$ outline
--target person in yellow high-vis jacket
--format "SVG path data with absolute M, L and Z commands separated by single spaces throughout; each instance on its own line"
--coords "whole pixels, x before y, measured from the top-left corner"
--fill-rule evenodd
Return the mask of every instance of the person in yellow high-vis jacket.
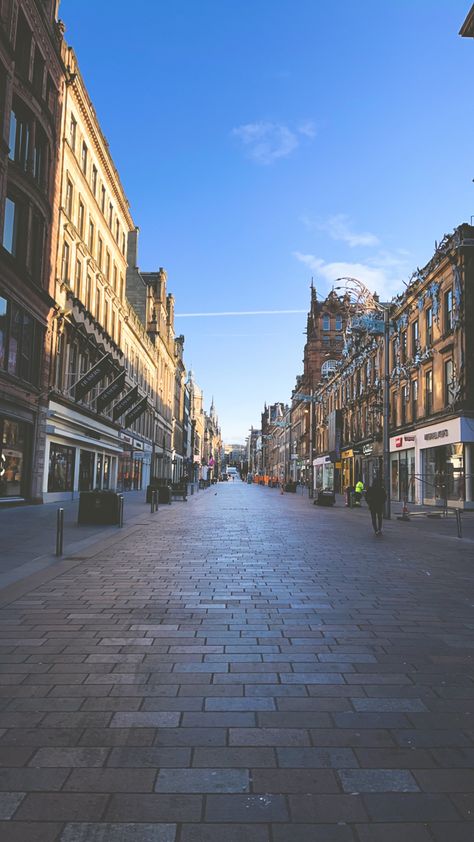
M 360 480 L 356 483 L 355 488 L 355 505 L 357 506 L 361 506 L 361 501 L 362 495 L 364 491 L 364 484 L 362 480 Z

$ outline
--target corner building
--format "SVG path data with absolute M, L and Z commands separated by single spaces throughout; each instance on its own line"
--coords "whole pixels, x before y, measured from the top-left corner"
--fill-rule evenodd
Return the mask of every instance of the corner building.
M 51 351 L 49 316 L 54 303 L 54 289 L 51 283 L 51 254 L 56 248 L 57 223 L 53 212 L 57 173 L 63 69 L 61 58 L 62 31 L 57 21 L 57 3 L 52 0 L 4 0 L 0 4 L 0 117 L 1 121 L 0 170 L 0 503 L 41 499 L 44 447 L 44 437 L 39 436 L 47 400 L 49 358 Z

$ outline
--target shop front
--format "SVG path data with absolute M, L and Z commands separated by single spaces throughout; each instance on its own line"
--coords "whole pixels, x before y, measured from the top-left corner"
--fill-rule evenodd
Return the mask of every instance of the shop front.
M 353 488 L 355 483 L 354 476 L 354 451 L 351 449 L 347 449 L 341 451 L 342 475 L 342 490 L 344 491 L 348 488 Z
M 152 454 L 152 447 L 141 440 L 135 439 L 129 435 L 121 432 L 121 439 L 123 452 L 119 459 L 118 467 L 117 490 L 122 492 L 145 490 L 150 481 L 150 473 Z
M 46 430 L 45 467 L 43 486 L 43 502 L 52 502 L 73 499 L 82 491 L 99 490 L 116 490 L 119 458 L 122 454 L 122 446 L 116 429 L 55 402 L 51 402 L 48 411 L 48 420 Z
M 422 485 L 417 468 L 416 447 L 416 433 L 409 434 L 393 437 L 390 441 L 390 495 L 392 500 L 411 503 L 420 502 Z
M 366 489 L 369 488 L 376 479 L 383 477 L 383 453 L 381 444 L 377 442 L 369 442 L 362 445 L 361 470 L 361 477 Z
M 473 493 L 474 418 L 461 417 L 417 430 L 417 438 L 420 454 L 422 497 L 423 503 L 440 506 L 449 506 L 474 509 Z
M 31 455 L 32 425 L 16 418 L 0 414 L 0 502 L 11 502 L 23 500 L 28 495 L 29 470 Z

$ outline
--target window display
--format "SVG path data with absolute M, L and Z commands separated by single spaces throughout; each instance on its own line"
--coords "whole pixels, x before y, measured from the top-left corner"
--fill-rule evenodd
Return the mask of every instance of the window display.
M 76 449 L 51 442 L 50 448 L 48 480 L 48 492 L 68 492 L 73 490 L 75 457 L 75 450 Z
M 22 496 L 23 492 L 25 459 L 27 443 L 27 424 L 0 417 L 0 497 L 15 497 Z

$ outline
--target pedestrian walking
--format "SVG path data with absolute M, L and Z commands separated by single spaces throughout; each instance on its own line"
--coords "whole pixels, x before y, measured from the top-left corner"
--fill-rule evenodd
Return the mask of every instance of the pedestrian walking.
M 361 501 L 362 495 L 364 491 L 364 484 L 362 480 L 360 480 L 356 483 L 355 490 L 355 506 L 361 506 Z
M 376 478 L 366 493 L 366 499 L 370 510 L 373 528 L 375 535 L 382 535 L 382 523 L 384 506 L 386 499 L 386 491 L 381 481 Z

